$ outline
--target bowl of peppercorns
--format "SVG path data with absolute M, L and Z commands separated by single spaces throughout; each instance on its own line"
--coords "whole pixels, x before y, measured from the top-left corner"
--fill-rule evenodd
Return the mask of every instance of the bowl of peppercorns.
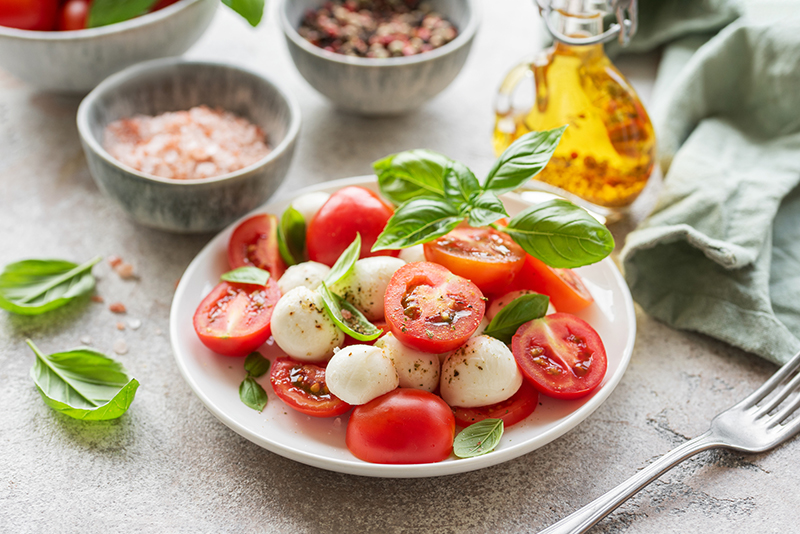
M 479 23 L 476 0 L 279 0 L 280 20 L 290 53 L 297 69 L 308 83 L 340 109 L 363 115 L 395 115 L 416 109 L 445 89 L 457 76 L 465 63 L 471 48 Z

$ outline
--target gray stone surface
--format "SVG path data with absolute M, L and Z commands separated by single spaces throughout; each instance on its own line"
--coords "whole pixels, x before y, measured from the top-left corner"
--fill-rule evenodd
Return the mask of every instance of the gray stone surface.
M 169 308 L 176 280 L 210 236 L 175 236 L 137 227 L 101 195 L 88 174 L 73 119 L 79 100 L 36 93 L 10 76 L 0 73 L 0 265 L 26 257 L 59 257 L 84 260 L 98 254 L 116 254 L 135 264 L 138 280 L 122 281 L 104 262 L 96 267 L 98 290 L 106 304 L 83 302 L 35 319 L 0 313 L 0 526 L 2 532 L 375 532 L 386 533 L 535 532 L 599 495 L 677 444 L 703 431 L 711 417 L 760 384 L 775 369 L 770 364 L 702 336 L 675 331 L 639 313 L 638 341 L 627 374 L 606 403 L 576 429 L 544 448 L 505 464 L 468 474 L 421 480 L 370 479 L 327 472 L 292 462 L 253 445 L 214 419 L 183 381 L 172 358 L 167 332 Z M 224 10 L 189 56 L 240 62 L 267 73 L 293 91 L 302 103 L 304 122 L 298 152 L 283 192 L 325 180 L 368 173 L 370 161 L 393 151 L 427 146 L 465 162 L 479 172 L 487 171 L 493 159 L 490 144 L 492 94 L 506 70 L 536 45 L 538 37 L 532 3 L 526 0 L 485 3 L 484 25 L 463 73 L 450 88 L 418 112 L 398 119 L 364 120 L 335 112 L 295 73 L 272 14 L 261 29 L 254 32 Z M 798 442 L 791 442 L 770 453 L 747 457 L 725 452 L 704 453 L 669 473 L 596 527 L 596 532 L 660 533 L 667 532 L 739 533 L 796 532 L 800 515 Z M 110 354 L 115 341 L 124 338 L 130 350 L 119 358 L 143 384 L 131 409 L 123 418 L 112 422 L 84 423 L 60 416 L 43 404 L 28 375 L 34 358 L 23 342 L 29 336 L 46 352 L 76 346 L 87 335 L 96 347 Z M 655 68 L 655 57 L 620 63 L 647 98 Z M 109 313 L 107 304 L 121 300 L 129 308 L 125 319 Z M 141 329 L 116 330 L 118 320 L 141 319 Z M 652 202 L 655 186 L 635 207 L 640 216 Z

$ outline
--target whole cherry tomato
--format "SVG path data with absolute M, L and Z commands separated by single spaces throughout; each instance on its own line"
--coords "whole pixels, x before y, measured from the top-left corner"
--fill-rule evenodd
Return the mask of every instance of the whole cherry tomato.
M 86 29 L 87 20 L 90 4 L 90 0 L 67 0 L 59 11 L 58 24 L 57 29 L 61 31 L 69 31 Z
M 55 27 L 59 4 L 58 0 L 0 0 L 0 26 L 3 26 L 27 30 L 46 31 L 53 30 Z

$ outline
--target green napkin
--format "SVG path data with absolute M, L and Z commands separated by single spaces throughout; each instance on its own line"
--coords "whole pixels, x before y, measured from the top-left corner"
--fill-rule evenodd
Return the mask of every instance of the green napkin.
M 628 237 L 622 256 L 626 277 L 634 297 L 647 313 L 676 327 L 704 333 L 781 364 L 800 349 L 800 123 L 800 17 L 800 3 L 796 3 L 778 19 L 763 21 L 744 15 L 705 43 L 699 38 L 686 38 L 666 49 L 657 82 L 653 117 L 659 142 L 659 156 L 665 175 L 664 187 L 654 212 Z M 684 35 L 673 28 L 669 35 Z

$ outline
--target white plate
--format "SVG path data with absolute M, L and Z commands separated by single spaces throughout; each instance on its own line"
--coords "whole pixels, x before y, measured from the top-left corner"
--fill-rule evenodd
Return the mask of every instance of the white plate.
M 635 316 L 630 292 L 611 259 L 578 270 L 597 303 L 579 315 L 595 327 L 604 341 L 608 357 L 608 371 L 601 387 L 593 395 L 577 400 L 565 402 L 540 396 L 541 406 L 524 421 L 507 430 L 495 452 L 469 459 L 452 458 L 436 464 L 388 465 L 366 463 L 354 457 L 344 444 L 348 416 L 332 419 L 319 419 L 306 416 L 289 408 L 275 396 L 266 376 L 259 379 L 270 398 L 263 414 L 246 407 L 239 399 L 238 388 L 245 375 L 241 359 L 217 355 L 201 344 L 192 327 L 192 317 L 201 300 L 218 282 L 220 275 L 229 269 L 227 261 L 227 242 L 238 221 L 216 236 L 194 259 L 182 277 L 173 300 L 170 321 L 170 335 L 176 362 L 187 383 L 210 411 L 227 426 L 254 443 L 282 456 L 313 466 L 334 471 L 365 476 L 410 478 L 448 475 L 470 471 L 504 462 L 530 452 L 552 441 L 576 426 L 601 405 L 620 381 L 630 359 L 635 339 Z M 325 183 L 300 191 L 296 195 L 312 191 L 333 192 L 346 185 L 359 185 L 378 191 L 374 177 L 359 177 Z M 506 195 L 504 199 L 507 210 L 513 215 L 528 206 L 518 196 Z M 255 211 L 279 214 L 287 207 L 291 198 L 270 203 Z M 264 345 L 260 352 L 272 360 L 283 353 L 275 346 Z

